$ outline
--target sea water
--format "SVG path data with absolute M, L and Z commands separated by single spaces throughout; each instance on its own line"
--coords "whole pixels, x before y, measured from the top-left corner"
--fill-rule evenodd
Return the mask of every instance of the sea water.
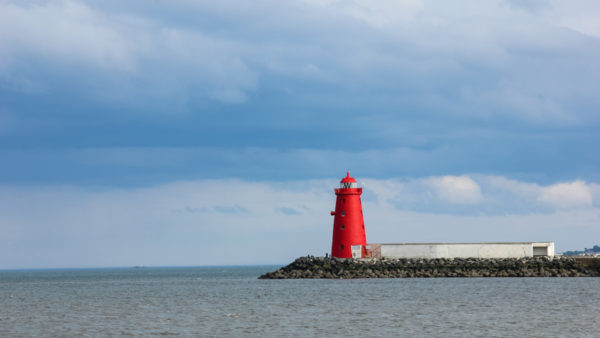
M 258 280 L 258 275 L 275 270 L 277 266 L 245 267 L 133 268 L 64 270 L 0 271 L 0 337 L 36 336 L 141 336 L 164 335 L 203 336 L 446 336 L 455 337 L 473 336 L 500 337 L 516 336 L 531 337 L 600 337 L 600 278 L 460 278 L 406 279 L 308 280 Z

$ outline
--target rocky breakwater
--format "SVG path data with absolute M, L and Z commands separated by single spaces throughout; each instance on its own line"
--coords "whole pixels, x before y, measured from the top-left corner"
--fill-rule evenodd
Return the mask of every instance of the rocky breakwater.
M 293 279 L 308 278 L 317 279 L 396 278 L 468 277 L 591 277 L 600 276 L 600 258 L 549 257 L 537 257 L 494 259 L 462 258 L 418 259 L 347 259 L 316 257 L 308 256 L 299 258 L 290 264 L 275 271 L 264 274 L 258 279 Z

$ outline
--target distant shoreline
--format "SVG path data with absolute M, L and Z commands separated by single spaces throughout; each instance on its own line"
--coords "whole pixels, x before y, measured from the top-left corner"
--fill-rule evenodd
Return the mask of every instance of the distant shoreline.
M 458 277 L 600 277 L 600 258 L 590 257 L 534 257 L 491 259 L 474 258 L 422 259 L 344 259 L 306 256 L 298 258 L 290 264 L 275 271 L 264 274 L 258 279 L 346 279 L 369 278 L 437 278 L 444 277 L 449 278 Z

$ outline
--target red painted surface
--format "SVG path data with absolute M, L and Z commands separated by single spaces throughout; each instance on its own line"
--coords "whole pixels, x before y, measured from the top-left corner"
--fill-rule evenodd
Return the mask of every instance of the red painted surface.
M 365 230 L 360 196 L 362 193 L 362 188 L 358 188 L 355 179 L 351 177 L 348 172 L 347 176 L 341 180 L 339 189 L 334 189 L 337 196 L 335 211 L 330 214 L 334 216 L 332 247 L 331 256 L 341 258 L 352 258 L 351 246 L 355 245 L 361 245 L 361 258 L 365 257 L 367 253 L 366 248 L 366 234 Z

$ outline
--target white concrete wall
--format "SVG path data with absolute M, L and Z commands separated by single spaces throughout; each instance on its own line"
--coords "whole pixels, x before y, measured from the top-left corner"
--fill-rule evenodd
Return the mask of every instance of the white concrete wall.
M 382 258 L 485 258 L 510 258 L 529 257 L 533 256 L 533 246 L 539 247 L 544 246 L 548 248 L 548 256 L 554 256 L 554 242 L 520 242 L 516 243 L 420 243 L 380 244 L 380 253 Z

